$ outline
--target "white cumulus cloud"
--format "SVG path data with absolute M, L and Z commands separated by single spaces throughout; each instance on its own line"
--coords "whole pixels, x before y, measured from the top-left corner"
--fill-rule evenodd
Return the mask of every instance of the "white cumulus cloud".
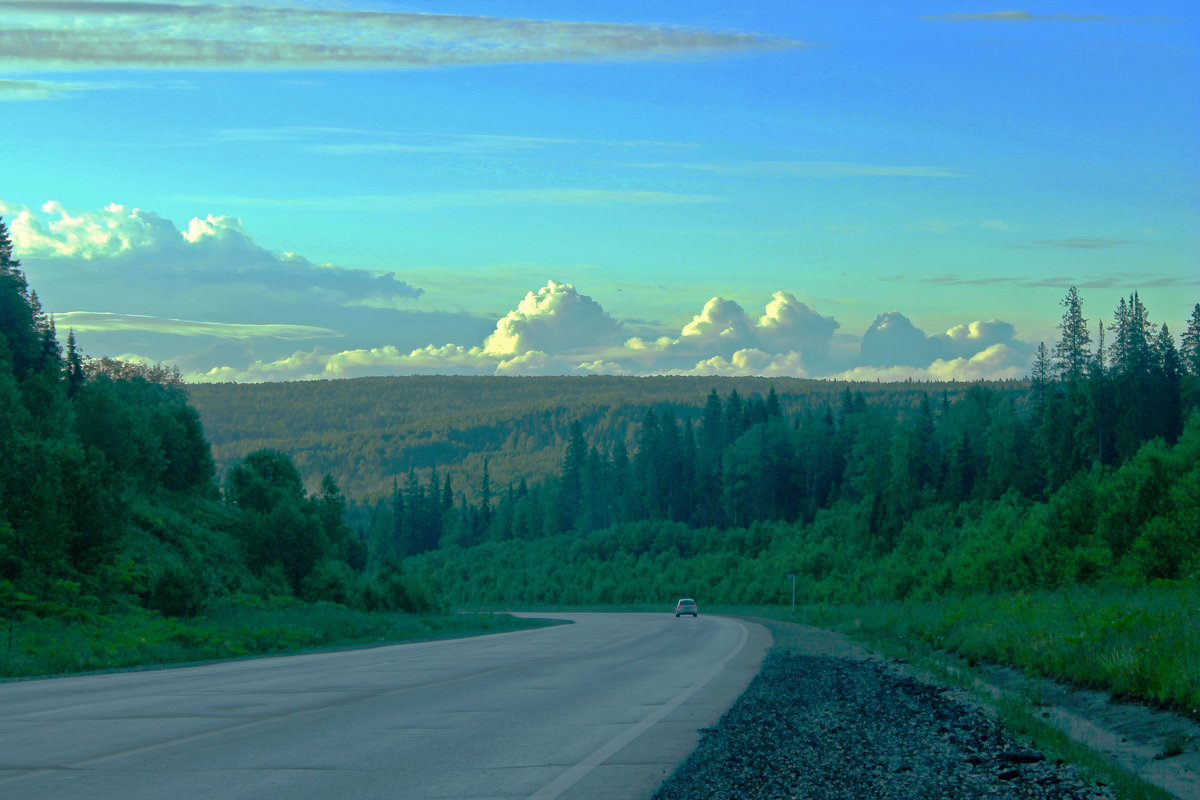
M 661 337 L 653 341 L 633 337 L 625 343 L 626 352 L 648 366 L 652 361 L 658 370 L 690 372 L 708 370 L 713 374 L 779 374 L 800 375 L 817 374 L 828 368 L 833 334 L 840 324 L 831 317 L 824 317 L 790 293 L 777 290 L 758 318 L 750 316 L 738 302 L 719 297 L 710 298 L 699 313 L 681 329 L 678 337 Z M 764 372 L 752 372 L 758 367 Z
M 483 348 L 486 353 L 499 356 L 516 356 L 535 351 L 552 354 L 600 349 L 620 341 L 623 332 L 622 325 L 612 317 L 591 297 L 579 293 L 574 286 L 551 280 L 536 292 L 530 291 L 516 308 L 498 321 L 495 330 L 486 340 Z
M 121 281 L 125 300 L 137 302 L 139 290 L 149 290 L 138 313 L 155 313 L 173 296 L 186 296 L 188 311 L 228 308 L 233 289 L 240 285 L 248 292 L 269 292 L 275 301 L 316 299 L 339 305 L 391 306 L 420 297 L 423 291 L 397 278 L 395 273 L 343 268 L 326 264 L 316 264 L 295 253 L 269 251 L 256 243 L 238 218 L 211 214 L 191 219 L 182 230 L 171 221 L 151 211 L 114 203 L 93 211 L 74 212 L 51 200 L 36 213 L 27 208 L 0 207 L 9 224 L 13 243 L 34 278 L 44 272 L 79 311 L 111 291 L 113 281 Z

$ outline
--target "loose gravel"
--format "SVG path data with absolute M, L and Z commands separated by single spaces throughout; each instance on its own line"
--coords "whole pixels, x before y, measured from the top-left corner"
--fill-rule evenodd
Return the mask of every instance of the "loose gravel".
M 850 800 L 937 800 L 941 798 L 1035 798 L 1039 800 L 1111 800 L 1110 788 L 1088 784 L 1072 765 L 1052 761 L 1020 744 L 979 710 L 949 696 L 943 688 L 899 674 L 877 661 L 775 650 L 767 656 L 759 675 L 715 727 L 703 731 L 698 747 L 654 796 L 654 800 L 757 799 Z

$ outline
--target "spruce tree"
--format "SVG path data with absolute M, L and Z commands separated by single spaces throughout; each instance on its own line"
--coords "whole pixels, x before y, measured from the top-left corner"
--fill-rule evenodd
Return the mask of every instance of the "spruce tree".
M 1194 377 L 1200 377 L 1200 302 L 1194 305 L 1185 333 L 1182 338 L 1182 345 L 1180 349 L 1181 368 L 1188 374 Z
M 1154 348 L 1157 359 L 1154 372 L 1155 382 L 1152 400 L 1153 416 L 1157 423 L 1157 429 L 1152 431 L 1152 435 L 1162 436 L 1170 446 L 1177 441 L 1183 429 L 1183 416 L 1180 387 L 1181 367 L 1180 359 L 1167 325 L 1164 322 L 1154 343 Z
M 22 381 L 39 365 L 43 344 L 43 338 L 38 326 L 40 309 L 35 293 L 31 295 L 18 259 L 13 258 L 13 248 L 7 227 L 0 217 L 0 334 L 7 342 L 14 375 L 18 381 Z
M 1060 378 L 1067 381 L 1075 382 L 1081 379 L 1087 367 L 1090 353 L 1089 349 L 1091 341 L 1086 319 L 1082 318 L 1082 303 L 1076 289 L 1073 285 L 1060 303 L 1064 310 L 1063 316 L 1058 328 L 1061 332 L 1061 337 L 1054 349 L 1053 355 L 1057 373 Z
M 85 380 L 83 358 L 76 341 L 73 329 L 70 329 L 68 333 L 66 361 L 67 379 L 67 393 L 69 397 L 75 397 Z

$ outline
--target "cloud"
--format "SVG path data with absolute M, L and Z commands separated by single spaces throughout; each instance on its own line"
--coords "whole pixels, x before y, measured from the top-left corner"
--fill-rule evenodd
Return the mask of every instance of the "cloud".
M 551 281 L 536 292 L 529 292 L 516 308 L 498 321 L 495 330 L 484 343 L 483 352 L 498 356 L 520 356 L 535 350 L 554 354 L 601 349 L 623 339 L 623 327 L 589 296 L 578 293 L 573 285 Z
M 320 338 L 339 335 L 336 331 L 314 326 L 279 324 L 245 324 L 187 320 L 103 312 L 76 312 L 56 314 L 56 326 L 65 330 L 69 328 L 79 332 L 104 331 L 148 331 L 183 336 L 195 336 L 199 335 L 233 339 L 250 339 L 264 337 L 289 340 Z
M 1119 288 L 1133 290 L 1179 286 L 1188 287 L 1200 285 L 1200 277 L 1193 275 L 1154 275 L 1147 273 L 1135 273 L 1131 274 L 1117 274 L 1080 279 L 1072 276 L 1053 276 L 1019 283 L 1024 288 L 1059 288 L 1098 289 Z
M 780 291 L 774 293 L 773 298 L 767 305 L 757 324 L 758 340 L 776 352 L 803 353 L 809 364 L 819 368 L 827 361 L 832 337 L 839 324 L 834 318 L 822 316 L 789 293 Z
M 113 203 L 97 211 L 74 213 L 53 201 L 42 205 L 43 218 L 26 209 L 2 208 L 15 246 L 27 263 L 47 271 L 52 279 L 84 286 L 86 290 L 76 300 L 76 310 L 91 296 L 87 280 L 100 281 L 105 274 L 125 282 L 132 297 L 140 287 L 170 288 L 150 295 L 139 312 L 157 316 L 162 299 L 198 287 L 214 292 L 210 308 L 204 308 L 204 296 L 188 295 L 184 306 L 215 311 L 229 302 L 228 296 L 239 286 L 246 292 L 267 292 L 277 301 L 309 299 L 341 306 L 393 306 L 419 298 L 423 292 L 388 272 L 375 272 L 315 264 L 294 253 L 274 253 L 256 244 L 237 218 L 223 216 L 194 217 L 183 231 L 156 213 Z
M 776 292 L 757 319 L 735 301 L 714 297 L 674 336 L 620 339 L 628 332 L 625 323 L 612 317 L 597 302 L 571 285 L 550 280 L 542 289 L 528 292 L 515 309 L 497 320 L 493 332 L 476 345 L 449 344 L 404 350 L 393 345 L 332 351 L 295 352 L 274 360 L 254 360 L 245 365 L 185 370 L 186 379 L 200 381 L 227 380 L 251 381 L 415 374 L 532 375 L 594 374 L 643 375 L 647 374 L 818 377 L 864 380 L 881 379 L 967 380 L 1009 378 L 1027 374 L 1032 346 L 1017 339 L 1014 325 L 1000 320 L 977 321 L 954 326 L 943 333 L 928 336 L 898 311 L 881 315 L 862 338 L 861 353 L 854 364 L 835 364 L 830 352 L 838 322 L 819 314 L 788 292 Z
M 1110 238 L 1093 238 L 1079 237 L 1060 239 L 1038 240 L 1033 243 L 1042 246 L 1076 249 L 1101 249 L 1115 247 L 1136 243 L 1129 240 Z
M 955 358 L 975 358 L 979 354 L 999 345 L 1004 347 L 1019 355 L 1032 353 L 1032 347 L 1017 341 L 1015 326 L 1006 321 L 994 320 L 976 321 L 955 326 L 935 338 L 943 343 L 945 352 Z
M 0 100 L 37 100 L 57 98 L 67 94 L 80 88 L 81 84 L 35 80 L 0 80 Z
M 1020 279 L 1009 276 L 999 276 L 975 278 L 965 278 L 952 272 L 942 276 L 916 279 L 920 282 L 953 286 L 960 285 L 986 285 L 1015 282 Z
M 275 198 L 243 196 L 193 196 L 188 199 L 198 204 L 288 208 L 295 209 L 417 213 L 448 208 L 471 207 L 527 207 L 584 206 L 603 207 L 657 205 L 704 204 L 725 202 L 723 198 L 717 195 L 627 190 L 600 190 L 581 188 L 558 188 L 554 189 L 522 189 L 416 193 L 410 194 Z
M 721 54 L 800 46 L 800 42 L 751 35 L 657 26 L 302 7 L 278 8 L 231 5 L 178 4 L 162 2 L 86 2 L 82 0 L 13 0 L 4 3 L 6 18 L 0 37 L 0 64 L 10 69 L 313 69 L 408 69 L 485 64 L 698 58 Z
M 712 297 L 676 337 L 664 336 L 650 342 L 636 336 L 625 343 L 626 356 L 641 361 L 644 367 L 668 371 L 716 369 L 746 370 L 759 351 L 772 357 L 787 354 L 795 374 L 813 374 L 828 367 L 832 335 L 839 325 L 833 318 L 822 316 L 788 292 L 774 292 L 761 317 L 753 318 L 737 302 L 719 297 Z
M 1023 11 L 1002 11 L 975 13 L 956 13 L 937 15 L 922 16 L 921 19 L 927 21 L 953 22 L 992 21 L 1009 22 L 1039 22 L 1043 21 L 1066 22 L 1119 22 L 1128 21 L 1121 18 L 1108 15 L 1056 15 L 1034 14 Z
M 699 204 L 721 202 L 722 198 L 712 195 L 695 195 L 653 191 L 623 191 L 580 189 L 539 189 L 535 190 L 499 190 L 457 194 L 422 196 L 418 202 L 427 207 L 430 200 L 435 204 L 491 206 L 534 205 L 557 206 L 561 205 L 592 206 L 685 204 Z
M 803 363 L 803 356 L 796 352 L 777 354 L 771 354 L 752 348 L 735 351 L 728 359 L 717 356 L 699 361 L 690 369 L 672 370 L 670 374 L 691 375 L 743 376 L 789 377 L 810 377 Z
M 902 381 L 906 380 L 951 381 L 1003 380 L 1023 377 L 1029 373 L 1028 359 L 1004 345 L 994 345 L 969 358 L 937 359 L 925 367 L 903 366 L 878 367 L 861 366 L 827 377 L 849 381 Z
M 878 316 L 862 337 L 861 363 L 870 366 L 905 366 L 914 367 L 926 365 L 940 356 L 939 346 L 900 312 L 888 312 Z
M 294 127 L 271 129 L 238 129 L 222 131 L 219 138 L 226 141 L 293 141 L 301 143 L 306 151 L 334 155 L 349 155 L 403 153 L 453 154 L 463 156 L 480 156 L 564 147 L 643 148 L 696 148 L 697 144 L 648 140 L 618 140 L 539 137 L 492 134 L 452 134 L 421 132 L 370 131 L 315 127 Z M 349 141 L 315 143 L 309 140 L 317 137 L 324 139 L 354 139 Z
M 998 370 L 1025 369 L 1034 347 L 1017 339 L 1015 327 L 1010 323 L 999 320 L 975 321 L 951 327 L 945 333 L 928 336 L 899 311 L 879 315 L 862 337 L 861 353 L 858 362 L 860 369 L 895 369 L 899 368 L 957 370 L 965 369 L 964 364 L 973 364 L 972 369 L 980 370 L 989 365 Z M 991 352 L 998 347 L 1002 349 L 983 361 L 977 361 L 982 353 Z M 998 365 L 996 354 L 1004 355 L 1012 360 Z
M 906 177 L 929 178 L 964 178 L 968 174 L 952 168 L 923 165 L 882 165 L 848 162 L 802 161 L 732 162 L 702 163 L 650 162 L 629 165 L 636 168 L 653 169 L 672 169 L 704 172 L 727 175 L 771 175 L 795 177 L 832 178 L 845 177 Z
M 690 323 L 684 326 L 677 341 L 708 346 L 724 343 L 736 344 L 749 342 L 752 336 L 751 321 L 744 310 L 738 303 L 718 297 L 712 297 L 705 305 L 699 314 L 695 315 Z
M 618 319 L 572 284 L 553 280 L 525 294 L 511 311 L 497 317 L 411 309 L 423 292 L 393 274 L 316 264 L 295 253 L 269 251 L 257 244 L 238 218 L 220 215 L 197 216 L 181 227 L 156 213 L 114 203 L 96 211 L 76 212 L 50 201 L 38 212 L 0 205 L 27 273 L 61 328 L 76 329 L 85 352 L 178 364 L 189 380 L 265 381 L 409 374 L 540 375 L 547 374 L 681 374 L 822 377 L 854 369 L 878 372 L 908 370 L 910 375 L 1004 376 L 1027 367 L 1030 346 L 1018 340 L 1012 324 L 997 320 L 968 322 L 929 337 L 899 311 L 881 315 L 861 339 L 838 333 L 840 324 L 786 291 L 775 291 L 757 314 L 732 298 L 713 297 L 675 331 L 644 321 Z M 455 297 L 452 283 L 443 292 Z
M 391 345 L 334 352 L 318 351 L 305 352 L 297 351 L 286 357 L 271 361 L 257 360 L 242 366 L 219 366 L 185 372 L 185 380 L 196 382 L 260 382 L 286 380 L 305 380 L 416 374 L 457 374 L 486 375 L 495 374 L 502 360 L 484 353 L 477 347 L 471 348 L 448 344 L 441 346 L 428 346 L 407 352 Z

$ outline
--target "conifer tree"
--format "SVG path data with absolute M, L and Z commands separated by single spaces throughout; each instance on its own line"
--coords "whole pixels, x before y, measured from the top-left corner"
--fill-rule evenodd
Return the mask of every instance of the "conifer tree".
M 1158 427 L 1151 434 L 1163 436 L 1167 443 L 1174 445 L 1183 429 L 1183 416 L 1180 386 L 1181 368 L 1180 359 L 1167 325 L 1164 322 L 1154 343 L 1156 358 L 1154 395 L 1151 402 Z
M 1058 328 L 1061 332 L 1061 337 L 1054 349 L 1053 355 L 1057 373 L 1061 379 L 1071 382 L 1077 382 L 1082 378 L 1087 367 L 1090 353 L 1089 348 L 1091 342 L 1086 319 L 1082 318 L 1082 303 L 1076 289 L 1073 285 L 1060 303 L 1064 310 L 1063 316 Z
M 701 418 L 698 436 L 699 449 L 698 464 L 702 474 L 713 472 L 720 469 L 720 454 L 725 442 L 723 411 L 723 404 L 714 387 L 708 395 Z
M 73 328 L 68 333 L 66 361 L 67 379 L 67 391 L 68 397 L 75 397 L 85 378 L 82 354 L 79 350 L 75 337 Z
M 1180 351 L 1181 368 L 1188 374 L 1194 377 L 1200 377 L 1200 303 L 1196 303 L 1193 308 L 1186 330 L 1182 338 L 1182 344 Z
M 479 504 L 481 523 L 481 530 L 485 531 L 490 524 L 493 512 L 492 503 L 492 494 L 489 470 L 489 459 L 484 457 L 482 473 L 480 481 L 480 504 Z
M 1039 343 L 1035 353 L 1035 358 L 1031 378 L 1034 408 L 1040 415 L 1044 410 L 1047 403 L 1047 396 L 1052 378 L 1052 372 L 1049 355 L 1044 341 Z
M 35 293 L 31 296 L 26 279 L 20 268 L 20 260 L 13 257 L 13 248 L 7 227 L 0 217 L 0 334 L 7 342 L 14 375 L 18 382 L 23 380 L 39 365 L 42 348 L 42 337 L 38 325 L 40 309 Z
M 775 389 L 774 384 L 770 387 L 766 402 L 766 409 L 769 418 L 782 418 L 782 407 Z

